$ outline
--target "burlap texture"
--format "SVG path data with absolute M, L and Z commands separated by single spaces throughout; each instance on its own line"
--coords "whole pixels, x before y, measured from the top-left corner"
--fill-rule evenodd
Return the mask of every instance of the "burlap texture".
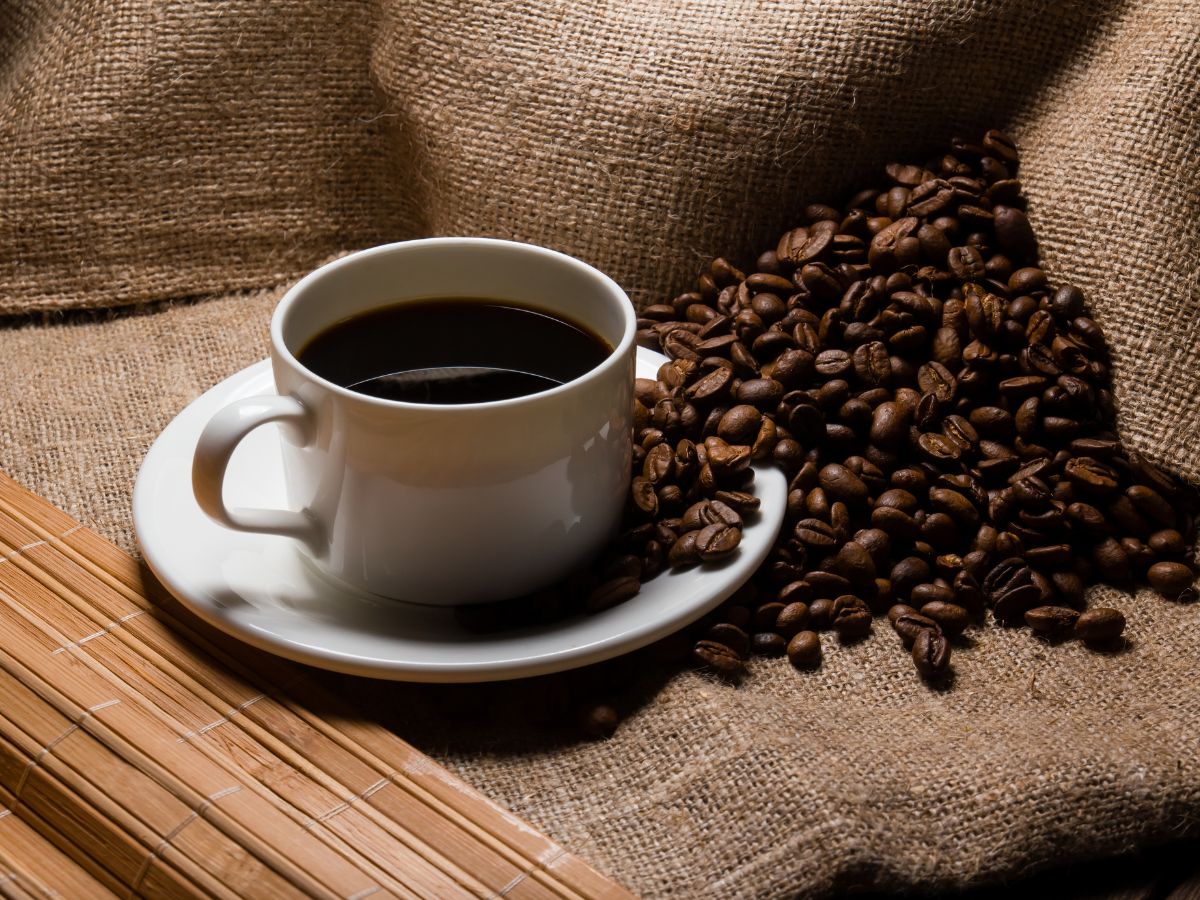
M 1123 437 L 1188 477 L 1200 480 L 1200 224 L 1200 9 L 1186 0 L 1056 4 L 1028 2 L 838 3 L 786 7 L 748 2 L 675 4 L 394 2 L 353 4 L 238 2 L 197 9 L 134 0 L 118 3 L 0 5 L 0 311 L 31 312 L 246 291 L 108 320 L 11 327 L 0 333 L 0 468 L 130 548 L 129 488 L 142 454 L 160 428 L 199 391 L 265 354 L 266 318 L 282 284 L 334 252 L 424 233 L 492 234 L 543 243 L 577 254 L 614 274 L 640 302 L 679 290 L 710 253 L 743 258 L 791 220 L 801 199 L 834 197 L 894 155 L 919 159 L 953 133 L 1006 124 L 1022 146 L 1030 212 L 1053 277 L 1083 284 L 1114 347 Z M 482 725 L 453 726 L 440 713 L 445 691 L 345 681 L 345 689 L 394 706 L 398 730 L 632 888 L 647 895 L 761 896 L 870 885 L 891 889 L 952 887 L 1197 832 L 1200 803 L 1199 610 L 1143 596 L 1116 599 L 1130 614 L 1131 649 L 1115 656 L 1041 644 L 1023 632 L 987 630 L 955 658 L 956 685 L 942 694 L 922 686 L 890 633 L 851 648 L 828 643 L 824 668 L 801 677 L 780 661 L 760 661 L 738 691 L 686 673 L 646 687 L 646 702 L 611 742 L 576 745 L 487 716 Z

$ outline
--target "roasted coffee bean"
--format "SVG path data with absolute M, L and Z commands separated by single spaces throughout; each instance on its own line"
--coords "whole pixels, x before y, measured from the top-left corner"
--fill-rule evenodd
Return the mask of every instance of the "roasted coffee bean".
M 1069 460 L 1066 464 L 1064 470 L 1066 477 L 1083 490 L 1096 494 L 1109 494 L 1117 489 L 1117 477 L 1115 472 L 1109 467 L 1092 458 L 1086 457 L 1076 457 Z
M 714 499 L 697 502 L 688 508 L 682 516 L 680 526 L 684 531 L 697 531 L 709 525 L 720 524 L 736 528 L 742 528 L 742 518 L 737 512 L 723 502 Z
M 1043 600 L 1042 594 L 1038 587 L 1032 583 L 1032 574 L 1030 583 L 1008 589 L 999 594 L 994 603 L 993 610 L 997 622 L 1004 625 L 1010 625 L 1017 624 L 1023 620 L 1023 614 Z
M 779 601 L 786 604 L 794 602 L 809 602 L 813 596 L 812 587 L 808 581 L 801 579 L 788 582 L 779 590 L 778 597 Z
M 834 572 L 823 570 L 817 570 L 806 573 L 805 579 L 812 587 L 814 597 L 827 598 L 835 598 L 849 592 L 853 586 L 848 579 Z
M 721 643 L 705 640 L 701 640 L 696 643 L 692 653 L 696 663 L 711 670 L 723 678 L 736 678 L 745 672 L 745 666 L 743 660 L 730 648 Z
M 731 554 L 737 549 L 742 537 L 741 528 L 719 523 L 706 526 L 695 534 L 695 547 L 700 560 L 704 562 L 712 562 L 723 559 Z
M 1172 529 L 1164 529 L 1151 534 L 1147 543 L 1155 553 L 1162 555 L 1181 555 L 1187 550 L 1187 543 L 1179 531 Z
M 668 553 L 668 561 L 672 567 L 682 567 L 697 564 L 700 560 L 700 554 L 696 544 L 697 531 L 690 531 L 683 534 L 671 544 Z
M 954 603 L 936 600 L 926 603 L 920 607 L 920 614 L 925 617 L 937 622 L 944 632 L 951 635 L 959 635 L 969 623 L 969 615 L 966 609 Z
M 837 543 L 837 536 L 833 526 L 819 519 L 813 518 L 807 518 L 797 522 L 794 528 L 794 533 L 797 540 L 816 551 L 832 549 Z
M 639 593 L 641 584 L 639 576 L 622 576 L 603 583 L 594 589 L 587 598 L 586 606 L 589 612 L 598 612 L 609 608 L 627 600 Z
M 787 640 L 773 632 L 760 632 L 751 636 L 751 650 L 754 654 L 769 657 L 778 657 L 785 654 L 788 644 Z
M 876 406 L 872 413 L 869 435 L 871 442 L 881 447 L 894 449 L 899 447 L 907 440 L 908 428 L 911 417 L 910 412 L 896 402 L 886 401 Z
M 1039 606 L 1024 612 L 1024 620 L 1034 631 L 1054 637 L 1060 637 L 1071 634 L 1080 616 L 1079 612 L 1071 608 L 1055 606 Z
M 1031 583 L 1032 575 L 1031 571 L 1020 557 L 1011 557 L 1001 561 L 989 571 L 982 584 L 982 588 L 988 600 L 994 603 L 1003 593 L 1014 588 L 1023 586 Z
M 710 627 L 704 636 L 706 640 L 722 644 L 734 651 L 737 655 L 744 658 L 749 654 L 750 644 L 749 637 L 743 629 L 729 622 L 721 622 Z
M 998 205 L 993 208 L 993 224 L 998 244 L 1004 252 L 1013 258 L 1024 261 L 1036 261 L 1038 254 L 1037 240 L 1028 219 L 1022 211 L 1016 208 L 1003 205 Z
M 832 612 L 832 624 L 842 640 L 856 640 L 865 637 L 870 631 L 872 616 L 869 608 L 859 597 L 852 595 L 841 595 L 834 602 Z
M 973 528 L 978 525 L 979 513 L 970 500 L 957 491 L 941 488 L 932 488 L 929 492 L 929 500 L 932 507 L 946 514 L 960 526 Z
M 937 466 L 942 467 L 954 464 L 962 454 L 962 450 L 959 445 L 944 435 L 933 433 L 925 433 L 920 435 L 917 441 L 917 445 L 922 459 Z
M 1151 566 L 1147 573 L 1147 580 L 1152 588 L 1165 598 L 1171 600 L 1190 600 L 1195 598 L 1194 583 L 1197 575 L 1187 565 L 1177 562 L 1158 562 Z
M 728 475 L 739 472 L 749 467 L 751 460 L 750 448 L 748 446 L 731 444 L 718 437 L 707 437 L 704 442 L 708 463 L 717 475 Z
M 831 627 L 833 612 L 833 600 L 829 598 L 819 598 L 812 601 L 809 605 L 809 615 L 810 627 L 818 631 L 825 630 Z
M 762 414 L 756 407 L 748 404 L 740 404 L 734 406 L 724 413 L 718 422 L 717 431 L 718 436 L 732 444 L 751 444 L 757 435 L 763 419 Z
M 853 537 L 854 541 L 867 551 L 877 571 L 887 571 L 890 567 L 890 554 L 892 543 L 887 533 L 877 528 L 860 529 Z
M 589 704 L 579 713 L 581 730 L 589 737 L 598 738 L 604 738 L 611 737 L 616 731 L 619 726 L 621 718 L 617 710 L 611 705 L 604 703 Z
M 756 632 L 764 632 L 774 629 L 778 615 L 786 605 L 777 601 L 771 601 L 760 605 L 754 610 L 750 620 L 750 628 Z
M 1125 616 L 1117 609 L 1100 607 L 1088 610 L 1080 615 L 1074 626 L 1074 633 L 1076 637 L 1090 644 L 1103 645 L 1111 643 L 1122 634 L 1126 623 Z
M 1131 567 L 1128 555 L 1116 539 L 1109 537 L 1095 544 L 1092 550 L 1092 559 L 1101 575 L 1111 583 L 1123 585 L 1128 581 L 1131 575 Z
M 983 611 L 984 603 L 982 590 L 975 575 L 969 571 L 961 571 L 954 576 L 952 590 L 956 604 L 962 607 L 971 614 L 977 614 Z
M 893 618 L 889 615 L 893 628 L 900 637 L 906 647 L 911 647 L 917 637 L 922 631 L 929 630 L 940 632 L 941 626 L 934 620 L 915 611 L 902 611 Z
M 749 516 L 758 511 L 761 501 L 753 495 L 742 491 L 717 490 L 712 499 L 722 502 L 744 517 Z
M 964 281 L 976 281 L 983 278 L 986 274 L 984 259 L 976 248 L 969 246 L 952 247 L 948 252 L 947 261 L 949 269 L 957 279 Z
M 1161 526 L 1171 528 L 1176 524 L 1176 514 L 1166 499 L 1153 489 L 1144 485 L 1136 484 L 1126 488 L 1125 494 L 1143 516 Z
M 865 502 L 869 495 L 869 490 L 864 482 L 845 466 L 835 463 L 830 463 L 821 469 L 818 477 L 820 485 L 829 496 L 853 506 Z
M 736 392 L 736 398 L 740 403 L 749 404 L 765 410 L 772 409 L 778 403 L 784 392 L 783 386 L 780 382 L 770 378 L 753 378 L 742 382 Z
M 658 498 L 653 484 L 643 477 L 635 477 L 631 483 L 631 494 L 634 505 L 644 517 L 654 517 L 658 511 Z
M 849 541 L 840 548 L 834 560 L 834 564 L 838 572 L 857 588 L 866 589 L 874 584 L 876 569 L 871 556 L 863 546 L 854 541 Z
M 802 669 L 811 669 L 819 665 L 821 658 L 821 645 L 819 635 L 813 631 L 800 631 L 789 640 L 786 651 L 790 662 L 796 667 Z
M 931 629 L 922 629 L 917 634 L 913 642 L 911 654 L 918 672 L 925 678 L 932 679 L 943 676 L 949 667 L 950 653 L 949 643 L 943 634 Z
M 784 638 L 789 639 L 797 633 L 809 627 L 810 619 L 809 608 L 806 603 L 798 601 L 789 604 L 780 610 L 773 625 L 774 630 Z

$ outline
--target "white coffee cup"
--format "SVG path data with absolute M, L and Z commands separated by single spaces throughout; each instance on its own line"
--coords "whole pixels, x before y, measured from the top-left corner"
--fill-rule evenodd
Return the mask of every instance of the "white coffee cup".
M 577 259 L 541 247 L 483 238 L 433 238 L 386 245 L 355 253 L 314 271 L 289 290 L 274 311 L 270 330 L 272 366 L 278 394 L 240 400 L 219 411 L 202 431 L 193 462 L 193 489 L 201 509 L 227 528 L 295 537 L 318 567 L 346 583 L 382 596 L 436 605 L 476 603 L 518 596 L 563 576 L 601 548 L 617 526 L 629 486 L 635 353 L 635 313 L 627 295 L 612 279 Z M 309 340 L 335 322 L 382 306 L 440 297 L 496 298 L 539 309 L 585 326 L 614 348 L 602 363 L 574 380 L 539 393 L 493 402 L 453 405 L 419 404 L 380 399 L 336 385 L 307 369 L 296 356 Z M 284 474 L 292 510 L 230 508 L 222 496 L 223 474 L 236 446 L 251 430 L 268 423 L 280 423 Z

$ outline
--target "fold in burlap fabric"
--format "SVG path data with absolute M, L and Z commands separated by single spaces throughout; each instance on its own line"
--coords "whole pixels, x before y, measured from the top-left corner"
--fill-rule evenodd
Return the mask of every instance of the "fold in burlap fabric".
M 832 198 L 873 176 L 892 155 L 920 160 L 953 133 L 1006 125 L 1022 145 L 1030 212 L 1053 278 L 1083 284 L 1114 348 L 1123 437 L 1190 479 L 1200 479 L 1200 224 L 1200 9 L 1185 0 L 1055 4 L 1028 2 L 834 3 L 782 6 L 749 2 L 669 4 L 396 2 L 348 4 L 238 2 L 193 8 L 140 0 L 71 5 L 46 1 L 0 5 L 0 311 L 16 314 L 226 295 L 110 319 L 75 312 L 53 326 L 17 319 L 0 333 L 0 468 L 131 548 L 129 490 L 141 456 L 159 429 L 200 390 L 265 354 L 268 310 L 289 280 L 336 252 L 427 233 L 490 234 L 551 245 L 609 270 L 639 302 L 670 296 L 717 252 L 745 262 L 791 220 L 802 200 Z M 1042 644 L 1025 632 L 985 630 L 956 659 L 952 691 L 924 688 L 889 633 L 852 648 L 829 643 L 821 671 L 800 676 L 779 660 L 760 661 L 736 691 L 689 672 L 644 687 L 647 700 L 611 741 L 579 745 L 506 720 L 500 693 L 465 692 L 476 717 L 468 727 L 446 721 L 443 690 L 338 680 L 344 690 L 395 708 L 396 729 L 588 859 L 644 895 L 776 895 L 869 885 L 892 889 L 960 886 L 1196 832 L 1200 803 L 1199 609 L 1103 594 L 1130 613 L 1130 649 L 1116 656 Z

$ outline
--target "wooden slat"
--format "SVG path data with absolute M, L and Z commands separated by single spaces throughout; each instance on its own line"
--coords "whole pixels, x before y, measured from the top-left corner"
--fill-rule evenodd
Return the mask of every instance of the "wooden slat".
M 41 835 L 21 817 L 13 814 L 7 807 L 0 806 L 0 896 L 18 896 L 18 891 L 37 897 L 57 896 L 66 898 L 85 897 L 99 900 L 119 896 L 114 892 L 121 887 L 115 880 L 98 878 Z
M 358 716 L 295 664 L 260 653 L 232 656 L 189 624 L 142 565 L 0 473 L 0 633 L 7 635 L 0 656 L 0 804 L 29 836 L 73 862 L 75 874 L 108 890 L 132 888 L 153 896 L 304 893 L 314 896 L 628 897 L 627 892 L 382 727 Z M 28 867 L 0 887 L 12 894 L 39 890 L 38 871 Z M 11 864 L 0 853 L 0 876 Z

